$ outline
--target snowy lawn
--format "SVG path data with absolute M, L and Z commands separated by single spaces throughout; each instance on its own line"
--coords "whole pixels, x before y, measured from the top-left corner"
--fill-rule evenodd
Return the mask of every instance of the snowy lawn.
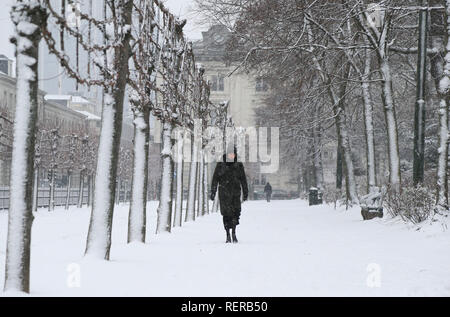
M 349 211 L 335 210 L 329 206 L 309 207 L 305 201 L 252 201 L 244 203 L 241 224 L 237 229 L 239 244 L 225 244 L 225 235 L 220 214 L 212 214 L 177 228 L 170 234 L 154 235 L 157 202 L 149 202 L 147 244 L 126 245 L 128 206 L 115 207 L 111 261 L 94 261 L 83 257 L 89 220 L 90 210 L 73 208 L 68 211 L 58 209 L 52 213 L 42 210 L 35 214 L 32 239 L 31 294 L 37 296 L 132 296 L 348 296 L 392 296 L 396 295 L 415 296 L 429 295 L 450 296 L 450 231 L 443 231 L 441 224 L 426 225 L 419 231 L 395 220 L 379 219 L 363 222 L 357 208 Z M 7 214 L 0 211 L 0 285 L 3 286 L 7 222 Z M 68 281 L 76 284 L 78 266 L 80 270 L 80 287 L 68 287 Z

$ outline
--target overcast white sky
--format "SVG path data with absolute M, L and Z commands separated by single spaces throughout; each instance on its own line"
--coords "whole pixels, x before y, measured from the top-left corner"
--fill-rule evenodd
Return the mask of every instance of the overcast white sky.
M 165 4 L 170 10 L 175 15 L 187 20 L 187 24 L 184 29 L 186 35 L 189 39 L 193 40 L 202 39 L 201 32 L 206 31 L 208 28 L 208 26 L 202 25 L 199 24 L 198 19 L 196 19 L 196 14 L 191 11 L 191 7 L 193 6 L 193 0 L 164 0 Z
M 201 39 L 201 31 L 207 30 L 207 26 L 198 25 L 195 16 L 196 15 L 189 11 L 193 4 L 193 0 L 164 0 L 166 5 L 174 15 L 179 16 L 183 19 L 187 19 L 188 22 L 184 29 L 187 37 L 192 40 Z M 0 54 L 3 54 L 11 58 L 14 58 L 14 46 L 8 41 L 13 32 L 13 26 L 10 20 L 10 8 L 14 0 L 0 0 Z
M 14 46 L 9 42 L 9 38 L 13 32 L 13 26 L 9 16 L 10 12 L 10 6 L 15 1 L 11 0 L 0 0 L 0 54 L 4 54 L 10 58 L 14 58 Z

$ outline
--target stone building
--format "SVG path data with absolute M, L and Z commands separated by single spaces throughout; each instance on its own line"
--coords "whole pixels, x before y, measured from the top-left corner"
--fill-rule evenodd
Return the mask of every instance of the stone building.
M 0 54 L 0 72 L 7 75 L 12 75 L 13 73 L 13 61 L 6 56 L 2 54 Z
M 10 73 L 0 72 L 0 186 L 7 186 L 9 182 L 12 144 L 13 138 L 13 124 L 16 100 L 16 78 L 11 75 L 12 67 L 6 68 Z M 88 115 L 72 109 L 61 103 L 51 99 L 47 100 L 45 91 L 38 90 L 38 125 L 44 129 L 59 126 L 61 134 L 69 133 L 73 131 L 89 131 L 90 123 Z
M 240 71 L 234 72 L 231 76 L 227 76 L 238 66 L 234 64 L 227 65 L 224 60 L 227 40 L 230 35 L 229 31 L 223 26 L 213 26 L 207 31 L 202 33 L 203 39 L 193 44 L 196 61 L 204 66 L 205 70 L 205 74 L 211 85 L 211 101 L 215 103 L 219 103 L 223 101 L 229 101 L 230 106 L 229 110 L 234 122 L 236 126 L 245 127 L 251 127 L 256 125 L 254 110 L 263 103 L 263 98 L 267 96 L 268 87 L 259 79 L 253 74 L 249 74 Z
M 100 134 L 101 124 L 101 118 L 97 112 L 97 107 L 95 101 L 87 99 L 81 96 L 77 95 L 53 95 L 47 94 L 44 98 L 46 102 L 50 102 L 55 103 L 61 105 L 66 109 L 70 109 L 79 113 L 85 116 L 86 126 L 91 133 Z

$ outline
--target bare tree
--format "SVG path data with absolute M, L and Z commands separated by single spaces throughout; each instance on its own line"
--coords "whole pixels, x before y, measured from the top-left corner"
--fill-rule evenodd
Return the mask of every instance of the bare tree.
M 401 188 L 400 162 L 398 140 L 398 133 L 396 111 L 393 96 L 393 92 L 389 50 L 389 44 L 393 14 L 391 10 L 384 10 L 383 19 L 380 29 L 376 24 L 367 22 L 371 19 L 366 8 L 360 4 L 356 6 L 355 19 L 360 29 L 366 37 L 372 48 L 375 52 L 380 66 L 382 90 L 382 95 L 386 124 L 386 129 L 388 144 L 389 170 L 389 183 L 393 191 L 399 191 Z
M 448 210 L 448 177 L 447 173 L 448 165 L 448 143 L 449 137 L 448 116 L 450 97 L 450 53 L 449 51 L 450 35 L 449 21 L 450 17 L 450 1 L 445 1 L 445 11 L 444 22 L 446 33 L 444 36 L 444 60 L 441 65 L 435 65 L 442 70 L 442 74 L 439 79 L 438 94 L 440 100 L 439 105 L 439 154 L 437 174 L 437 203 L 439 207 Z

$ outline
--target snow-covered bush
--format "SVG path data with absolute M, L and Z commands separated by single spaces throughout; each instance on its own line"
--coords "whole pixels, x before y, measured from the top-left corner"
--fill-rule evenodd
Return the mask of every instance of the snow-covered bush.
M 324 203 L 332 203 L 336 204 L 337 202 L 341 205 L 341 200 L 345 199 L 344 198 L 342 191 L 338 190 L 334 184 L 325 184 L 322 190 L 323 194 L 322 198 Z M 305 197 L 305 199 L 308 199 L 308 195 L 306 192 Z
M 400 216 L 405 221 L 417 224 L 427 219 L 431 215 L 432 215 L 435 204 L 435 200 L 433 192 L 430 188 L 422 186 L 411 186 L 403 186 L 401 193 L 390 191 L 389 192 L 385 200 L 384 205 L 388 213 L 393 217 Z

